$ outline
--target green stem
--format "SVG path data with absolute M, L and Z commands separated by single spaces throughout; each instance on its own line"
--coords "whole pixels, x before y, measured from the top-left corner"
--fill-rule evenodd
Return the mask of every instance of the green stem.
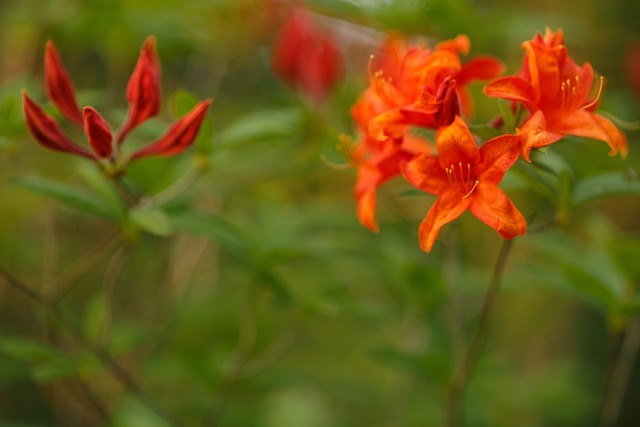
M 195 184 L 205 171 L 203 167 L 198 167 L 197 165 L 188 171 L 170 186 L 164 190 L 150 197 L 143 199 L 141 203 L 153 206 L 161 206 L 168 203 L 181 195 L 190 189 Z
M 135 396 L 141 403 L 161 417 L 170 425 L 176 427 L 183 425 L 177 421 L 144 392 L 138 383 L 124 367 L 120 365 L 104 347 L 92 342 L 84 336 L 78 327 L 68 320 L 58 303 L 46 298 L 30 286 L 19 280 L 12 275 L 0 265 L 0 276 L 7 283 L 49 311 L 53 317 L 68 333 L 71 338 L 82 348 L 97 359 L 110 374 L 117 381 L 130 393 Z
M 616 425 L 630 376 L 640 345 L 640 318 L 634 318 L 628 325 L 625 331 L 623 341 L 619 353 L 613 360 L 606 383 L 601 414 L 601 427 L 612 427 Z
M 447 427 L 457 427 L 461 425 L 462 415 L 462 401 L 464 392 L 482 353 L 489 333 L 492 310 L 500 288 L 501 281 L 506 264 L 507 259 L 511 249 L 513 240 L 504 240 L 494 267 L 493 275 L 488 289 L 485 295 L 479 322 L 478 328 L 459 368 L 453 377 L 448 389 L 447 416 Z

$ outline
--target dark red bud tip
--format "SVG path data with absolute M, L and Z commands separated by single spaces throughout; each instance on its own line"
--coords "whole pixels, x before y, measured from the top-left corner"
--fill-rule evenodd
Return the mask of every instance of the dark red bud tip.
M 456 80 L 448 76 L 445 79 L 438 88 L 436 97 L 441 102 L 441 106 L 439 110 L 436 114 L 436 123 L 438 127 L 443 126 L 448 126 L 454 121 L 455 117 L 460 115 L 460 100 L 456 88 Z
M 117 140 L 120 144 L 129 132 L 148 119 L 155 116 L 159 113 L 161 104 L 160 70 L 155 48 L 155 38 L 151 36 L 145 40 L 138 61 L 126 88 L 126 96 L 129 106 L 127 117 L 118 134 Z
M 77 125 L 82 126 L 82 115 L 77 103 L 73 86 L 71 81 L 66 71 L 63 66 L 55 47 L 54 42 L 50 40 L 46 43 L 44 64 L 45 72 L 45 87 L 47 95 L 62 113 L 66 117 Z
M 112 143 L 113 137 L 109 125 L 96 110 L 91 107 L 86 107 L 83 109 L 84 123 L 84 131 L 90 144 L 98 158 L 106 158 L 112 155 L 113 149 Z
M 73 143 L 62 131 L 56 121 L 44 113 L 41 107 L 34 102 L 28 97 L 27 93 L 23 89 L 22 93 L 23 101 L 23 111 L 27 128 L 36 141 L 45 147 L 53 150 L 72 153 L 85 157 L 93 159 L 92 154 L 84 148 Z
M 181 118 L 174 122 L 166 133 L 161 138 L 147 146 L 133 153 L 132 160 L 138 158 L 152 155 L 165 156 L 172 156 L 180 153 L 187 148 L 193 143 L 197 136 L 200 126 L 206 115 L 207 110 L 212 101 L 208 99 L 199 103 L 189 112 Z

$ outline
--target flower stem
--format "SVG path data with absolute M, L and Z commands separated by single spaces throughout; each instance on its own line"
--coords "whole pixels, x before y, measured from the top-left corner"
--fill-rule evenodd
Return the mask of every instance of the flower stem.
M 630 376 L 640 345 L 640 318 L 636 318 L 630 321 L 624 333 L 623 341 L 619 352 L 613 360 L 606 382 L 601 415 L 601 427 L 613 427 L 617 422 Z
M 462 413 L 462 403 L 463 395 L 469 380 L 473 373 L 479 359 L 482 354 L 489 332 L 492 310 L 499 291 L 502 277 L 513 242 L 512 240 L 504 240 L 501 247 L 494 267 L 493 274 L 489 287 L 485 295 L 479 322 L 478 328 L 464 356 L 462 363 L 454 375 L 448 389 L 447 416 L 447 427 L 457 427 L 461 425 Z

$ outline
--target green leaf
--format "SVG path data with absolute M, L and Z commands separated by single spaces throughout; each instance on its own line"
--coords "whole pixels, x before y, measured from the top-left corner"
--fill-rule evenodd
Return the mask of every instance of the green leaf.
M 509 172 L 513 171 L 515 173 L 526 182 L 531 189 L 551 202 L 555 203 L 557 198 L 557 179 L 549 174 L 537 169 L 532 165 L 524 161 L 518 161 L 515 167 L 510 170 Z
M 170 223 L 175 229 L 197 235 L 209 238 L 220 243 L 228 249 L 241 253 L 246 254 L 250 248 L 251 244 L 249 236 L 240 229 L 227 221 L 223 217 L 212 214 L 193 212 L 188 213 L 181 213 L 170 218 Z
M 544 235 L 530 236 L 527 240 L 527 245 L 531 248 L 535 248 L 533 260 L 535 261 L 530 270 L 525 273 L 529 278 L 523 280 L 533 280 L 539 283 L 545 283 L 561 290 L 569 292 L 602 311 L 609 318 L 618 315 L 625 300 L 626 279 L 606 249 L 606 243 L 600 240 L 588 241 L 575 239 L 559 232 L 549 232 Z
M 114 412 L 111 425 L 114 427 L 130 427 L 134 426 L 139 427 L 170 427 L 170 424 L 146 406 L 134 400 L 125 400 Z
M 278 138 L 288 138 L 295 134 L 301 126 L 303 115 L 301 109 L 291 108 L 286 109 L 261 111 L 242 117 L 219 134 L 216 138 L 216 146 L 223 146 L 240 144 L 257 141 L 261 141 Z
M 573 194 L 573 201 L 574 207 L 578 207 L 594 201 L 616 196 L 635 195 L 640 194 L 640 180 L 633 180 L 629 178 L 622 172 L 608 172 L 580 180 L 575 186 Z
M 173 228 L 168 217 L 162 209 L 152 208 L 141 208 L 137 207 L 131 209 L 129 212 L 129 220 L 143 230 L 151 234 L 162 237 L 170 235 L 173 231 Z
M 515 129 L 516 123 L 515 124 L 516 119 L 514 111 L 512 111 L 511 106 L 511 101 L 501 99 L 497 99 L 498 103 L 499 111 L 504 123 L 504 127 L 507 131 L 511 131 Z
M 22 177 L 13 179 L 13 183 L 18 186 L 52 198 L 59 202 L 63 205 L 77 212 L 117 222 L 119 222 L 121 215 L 113 206 L 94 194 L 73 186 L 44 178 L 34 177 Z
M 189 91 L 180 89 L 176 91 L 173 95 L 171 102 L 171 108 L 173 116 L 177 118 L 182 116 L 188 113 L 199 101 L 197 97 Z
M 21 361 L 30 363 L 45 360 L 51 360 L 59 357 L 58 351 L 38 341 L 19 336 L 0 336 L 0 351 L 13 357 Z
M 108 300 L 104 292 L 101 292 L 96 295 L 87 303 L 83 321 L 82 328 L 86 336 L 93 341 L 98 341 L 105 325 L 105 321 L 109 314 Z
M 20 361 L 29 366 L 29 371 L 32 378 L 39 383 L 52 381 L 56 379 L 73 375 L 77 372 L 76 366 L 68 356 L 45 344 L 31 339 L 19 336 L 5 336 L 0 338 L 0 351 L 13 358 Z
M 77 367 L 69 359 L 57 359 L 38 364 L 31 367 L 31 375 L 34 380 L 39 383 L 44 383 L 53 381 L 61 378 L 65 378 L 77 374 Z
M 113 181 L 105 177 L 94 165 L 83 162 L 77 169 L 78 175 L 82 178 L 83 182 L 104 200 L 113 210 L 119 220 L 124 220 L 126 216 L 126 208 L 116 186 Z

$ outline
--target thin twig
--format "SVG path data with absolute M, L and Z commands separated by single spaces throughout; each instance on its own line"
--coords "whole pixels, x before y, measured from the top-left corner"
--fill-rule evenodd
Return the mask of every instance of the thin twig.
M 236 385 L 241 379 L 244 370 L 254 349 L 256 338 L 256 326 L 255 311 L 264 294 L 262 291 L 251 286 L 246 290 L 247 294 L 239 320 L 239 333 L 238 340 L 224 369 L 216 392 L 209 407 L 201 418 L 201 425 L 217 426 L 220 422 Z
M 462 416 L 461 406 L 463 395 L 469 379 L 472 375 L 481 355 L 488 336 L 492 312 L 493 307 L 500 288 L 501 280 L 512 245 L 513 240 L 504 240 L 494 267 L 493 275 L 488 289 L 485 295 L 477 331 L 465 355 L 462 363 L 458 370 L 455 374 L 449 386 L 448 394 L 447 417 L 449 427 L 456 427 L 460 425 Z
M 80 258 L 65 270 L 65 271 L 52 281 L 45 284 L 45 292 L 43 292 L 47 299 L 58 302 L 72 291 L 79 278 L 86 274 L 94 268 L 98 262 L 102 261 L 105 255 L 111 251 L 120 239 L 120 233 L 115 233 L 110 236 L 101 244 L 97 248 L 94 252 L 90 252 Z M 47 290 L 52 288 L 56 289 L 55 293 Z M 55 288 L 51 285 L 55 283 Z
M 629 322 L 625 332 L 621 348 L 619 354 L 614 359 L 607 379 L 601 414 L 601 423 L 602 427 L 613 427 L 617 422 L 630 376 L 640 345 L 640 318 L 635 318 Z
M 261 352 L 252 359 L 247 362 L 242 373 L 242 380 L 256 375 L 273 365 L 290 351 L 298 340 L 309 321 L 308 315 L 302 313 L 296 315 L 290 324 L 290 328 L 286 330 Z
M 165 205 L 189 190 L 198 180 L 204 174 L 204 168 L 196 164 L 193 168 L 188 171 L 171 185 L 162 191 L 154 195 L 147 198 L 144 198 L 139 202 L 143 205 L 150 205 L 156 207 Z
M 103 292 L 104 290 L 105 299 L 104 303 L 106 307 L 106 312 L 98 337 L 98 342 L 105 343 L 110 333 L 113 314 L 113 301 L 114 301 L 117 289 L 118 281 L 121 271 L 128 257 L 129 251 L 129 246 L 123 246 L 115 252 L 109 262 L 104 277 Z
M 48 310 L 59 324 L 66 330 L 74 341 L 82 348 L 101 362 L 102 366 L 106 368 L 113 378 L 117 380 L 128 392 L 137 397 L 139 401 L 171 425 L 175 427 L 180 427 L 182 424 L 176 420 L 161 407 L 150 397 L 144 392 L 137 382 L 111 355 L 106 349 L 88 340 L 82 333 L 78 327 L 68 320 L 57 302 L 49 300 L 44 297 L 30 286 L 21 281 L 16 278 L 0 265 L 0 276 L 10 285 L 21 292 L 28 297 Z

